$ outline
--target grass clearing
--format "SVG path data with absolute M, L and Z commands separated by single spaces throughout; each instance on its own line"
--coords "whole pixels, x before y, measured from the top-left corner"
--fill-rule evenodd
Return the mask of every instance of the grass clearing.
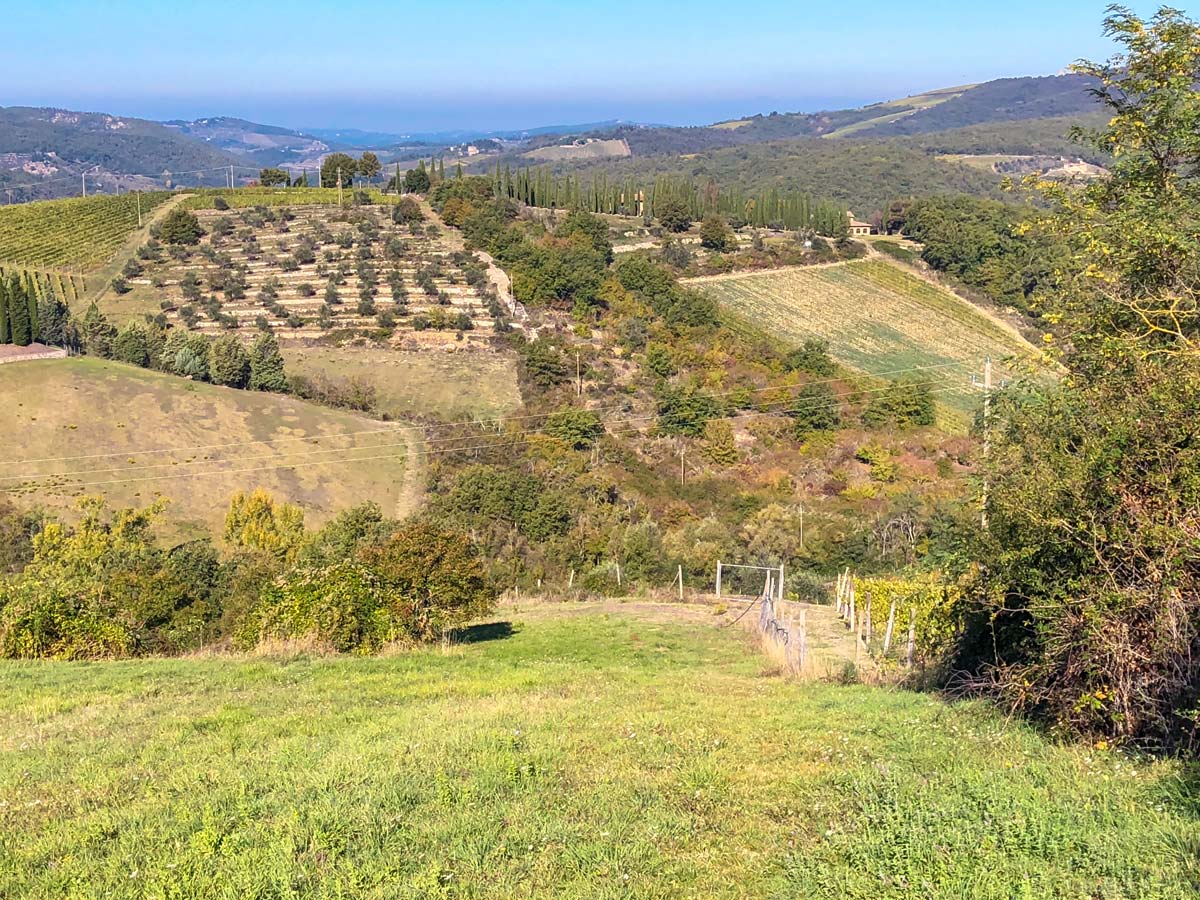
M 961 411 L 972 409 L 979 399 L 970 382 L 970 373 L 982 370 L 985 355 L 999 361 L 1031 355 L 1035 350 L 1011 328 L 991 318 L 957 296 L 889 262 L 875 258 L 819 267 L 779 269 L 765 272 L 693 279 L 687 283 L 713 296 L 724 308 L 796 346 L 809 337 L 828 339 L 833 357 L 852 368 L 872 374 L 916 367 L 945 366 L 918 379 L 939 381 L 931 386 L 946 403 Z
M 54 509 L 72 508 L 80 496 L 102 494 L 114 505 L 144 505 L 161 495 L 171 501 L 165 516 L 173 531 L 186 538 L 220 533 L 231 494 L 259 486 L 303 506 L 310 523 L 321 522 L 339 510 L 372 499 L 393 515 L 404 496 L 406 444 L 412 432 L 362 433 L 396 428 L 358 415 L 316 406 L 290 397 L 218 387 L 100 359 L 78 358 L 34 361 L 0 367 L 0 393 L 12 401 L 0 408 L 0 434 L 7 435 L 5 459 L 0 464 L 0 487 L 19 502 L 35 502 Z M 89 460 L 60 458 L 106 454 Z M 170 448 L 165 454 L 144 452 Z
M 476 627 L 473 644 L 372 658 L 205 657 L 101 663 L 0 663 L 0 895 L 31 899 L 71 897 L 144 898 L 670 897 L 989 898 L 1034 897 L 1179 898 L 1194 896 L 1200 877 L 1195 774 L 1171 762 L 1139 763 L 1115 754 L 1055 745 L 977 704 L 948 705 L 933 697 L 866 687 L 792 683 L 769 674 L 743 634 L 690 618 L 640 617 L 632 603 L 627 614 L 565 607 L 510 615 L 515 627 Z
M 377 388 L 380 410 L 395 418 L 418 416 L 439 418 L 447 421 L 500 417 L 516 413 L 521 407 L 515 356 L 509 353 L 425 351 L 409 352 L 358 346 L 334 347 L 285 347 L 283 351 L 288 372 L 307 376 L 360 377 Z

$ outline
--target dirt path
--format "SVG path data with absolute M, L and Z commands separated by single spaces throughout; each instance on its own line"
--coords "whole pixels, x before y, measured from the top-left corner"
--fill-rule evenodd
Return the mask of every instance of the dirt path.
M 421 508 L 424 498 L 426 465 L 425 443 L 419 431 L 415 428 L 404 428 L 401 434 L 406 443 L 405 454 L 404 482 L 398 495 L 394 516 L 401 521 Z
M 143 227 L 131 233 L 125 242 L 105 264 L 84 277 L 90 300 L 99 304 L 109 292 L 111 279 L 119 273 L 127 261 L 134 256 L 137 250 L 148 238 L 151 227 L 161 221 L 169 213 L 193 194 L 182 193 L 164 202 L 145 217 Z

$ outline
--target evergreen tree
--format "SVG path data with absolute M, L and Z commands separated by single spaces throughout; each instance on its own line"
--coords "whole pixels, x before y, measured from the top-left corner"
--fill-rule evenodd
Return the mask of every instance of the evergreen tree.
M 118 334 L 112 344 L 112 357 L 117 360 L 141 367 L 148 367 L 150 362 L 149 349 L 146 330 L 140 323 L 130 322 Z
M 30 330 L 31 342 L 41 340 L 38 317 L 38 292 L 33 277 L 30 273 L 26 273 L 25 280 L 25 291 L 28 314 L 30 322 Z
M 38 316 L 40 340 L 44 343 L 54 346 L 66 346 L 66 330 L 69 319 L 69 309 L 54 291 L 48 291 L 38 305 Z M 0 336 L 0 343 L 4 342 Z
M 263 391 L 282 392 L 286 390 L 287 385 L 283 358 L 275 335 L 270 332 L 262 332 L 253 344 L 250 355 L 250 387 L 255 390 Z
M 81 341 L 86 354 L 111 359 L 113 344 L 116 337 L 116 329 L 99 310 L 94 300 L 86 311 L 79 328 Z
M 213 383 L 238 388 L 245 388 L 250 380 L 250 357 L 241 340 L 233 335 L 223 335 L 213 342 L 210 352 L 210 376 Z
M 8 306 L 8 296 L 7 286 L 4 278 L 0 274 L 0 344 L 6 344 L 11 342 L 11 336 L 9 323 Z
M 32 341 L 32 334 L 29 307 L 24 288 L 19 278 L 14 274 L 9 278 L 8 287 L 9 326 L 11 337 L 11 343 L 20 346 L 28 346 Z

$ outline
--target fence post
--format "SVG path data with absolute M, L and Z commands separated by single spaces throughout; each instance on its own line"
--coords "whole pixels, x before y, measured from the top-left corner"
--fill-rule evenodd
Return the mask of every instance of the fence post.
M 906 655 L 906 667 L 912 668 L 915 649 L 915 607 L 910 607 L 910 614 L 909 631 Z
M 839 618 L 842 616 L 843 609 L 842 598 L 842 572 L 839 570 L 837 577 L 835 589 L 835 598 L 836 612 Z
M 573 582 L 575 573 L 573 567 L 570 571 L 569 578 L 568 587 L 570 590 L 573 586 Z
M 896 600 L 893 599 L 890 606 L 889 614 L 883 644 L 883 652 L 885 656 L 889 651 L 893 634 L 897 605 Z
M 683 602 L 684 596 L 684 591 L 682 567 L 680 563 L 677 567 L 677 574 L 679 585 L 679 600 Z
M 621 576 L 621 569 L 619 561 L 616 564 L 616 572 L 617 584 L 620 588 L 622 583 Z
M 848 622 L 849 628 L 853 633 L 856 629 L 856 604 L 855 587 L 852 579 L 849 584 L 849 617 Z
M 784 598 L 783 592 L 784 588 L 784 564 L 781 563 L 779 567 L 779 579 L 776 592 L 778 601 L 782 601 Z
M 721 597 L 722 581 L 722 562 L 718 559 L 716 578 L 716 597 L 719 601 Z
M 867 604 L 864 619 L 865 619 L 864 626 L 865 641 L 869 646 L 872 636 L 872 612 L 873 596 L 868 592 L 867 599 Z

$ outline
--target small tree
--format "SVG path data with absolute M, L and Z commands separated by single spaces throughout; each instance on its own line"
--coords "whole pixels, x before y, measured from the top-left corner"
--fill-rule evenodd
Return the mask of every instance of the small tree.
M 690 212 L 686 204 L 681 200 L 674 198 L 666 198 L 655 203 L 655 211 L 663 228 L 668 231 L 677 233 L 687 231 L 692 221 Z
M 255 390 L 277 392 L 285 392 L 287 385 L 284 362 L 276 337 L 272 332 L 262 332 L 256 339 L 250 352 L 250 387 Z
M 164 243 L 171 245 L 194 245 L 198 243 L 204 232 L 196 215 L 187 210 L 177 207 L 166 215 L 159 227 L 159 239 Z
M 380 175 L 382 171 L 382 166 L 377 155 L 370 151 L 365 151 L 361 156 L 358 162 L 358 174 L 367 179 L 368 183 L 374 178 Z
M 261 170 L 259 176 L 259 181 L 262 186 L 290 186 L 291 182 L 289 174 L 281 168 L 269 167 Z
M 242 341 L 234 335 L 222 335 L 213 342 L 210 352 L 210 377 L 215 384 L 244 389 L 250 382 L 250 357 Z
M 598 415 L 594 412 L 576 407 L 565 407 L 550 414 L 547 418 L 543 431 L 549 435 L 563 441 L 578 450 L 590 449 L 605 431 Z
M 331 187 L 350 186 L 353 176 L 358 170 L 358 161 L 344 153 L 333 153 L 326 157 L 321 164 L 320 173 L 320 182 L 322 187 Z
M 112 352 L 112 357 L 123 362 L 141 367 L 148 367 L 150 363 L 149 347 L 146 330 L 143 326 L 136 322 L 130 322 L 120 332 L 113 343 Z
M 702 223 L 700 229 L 701 245 L 707 249 L 722 252 L 736 248 L 737 242 L 731 229 L 723 217 L 714 214 L 707 217 Z
M 407 171 L 404 178 L 404 187 L 406 192 L 413 193 L 423 194 L 429 191 L 431 184 L 431 180 L 423 160 L 419 160 L 416 168 Z

